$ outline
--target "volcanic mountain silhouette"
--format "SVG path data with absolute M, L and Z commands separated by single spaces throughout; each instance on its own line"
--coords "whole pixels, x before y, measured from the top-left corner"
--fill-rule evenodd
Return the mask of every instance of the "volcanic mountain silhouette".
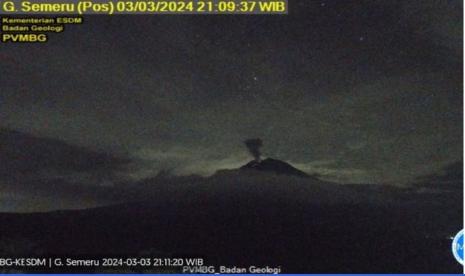
M 302 177 L 309 177 L 311 176 L 302 171 L 294 167 L 286 162 L 280 160 L 268 158 L 267 159 L 260 161 L 253 160 L 241 167 L 240 166 L 240 170 L 255 170 L 265 172 L 269 172 L 274 173 L 280 175 L 297 176 Z

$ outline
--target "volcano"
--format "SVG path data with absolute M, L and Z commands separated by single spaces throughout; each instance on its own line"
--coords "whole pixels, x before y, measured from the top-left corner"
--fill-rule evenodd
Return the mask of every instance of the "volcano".
M 295 176 L 302 177 L 309 177 L 311 176 L 302 171 L 294 167 L 288 163 L 277 159 L 267 158 L 267 159 L 260 161 L 255 160 L 251 161 L 240 168 L 240 170 L 253 170 L 265 172 L 269 172 L 281 175 Z

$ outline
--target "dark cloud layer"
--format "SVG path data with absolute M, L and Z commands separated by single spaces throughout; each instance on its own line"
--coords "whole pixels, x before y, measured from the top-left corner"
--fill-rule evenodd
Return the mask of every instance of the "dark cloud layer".
M 63 140 L 74 144 L 126 154 L 144 161 L 139 175 L 147 175 L 161 169 L 170 169 L 183 174 L 197 173 L 208 174 L 218 169 L 236 167 L 249 159 L 242 145 L 243 140 L 250 137 L 264 138 L 263 154 L 288 161 L 309 173 L 318 173 L 338 182 L 404 182 L 462 159 L 462 1 L 290 1 L 290 14 L 286 16 L 147 16 L 87 17 L 84 26 L 69 26 L 64 34 L 51 36 L 50 42 L 43 45 L 3 45 L 0 49 L 0 125 Z
M 81 147 L 73 146 L 57 140 L 36 137 L 18 132 L 5 129 L 0 129 L 0 162 L 2 165 L 0 168 L 0 176 L 8 177 L 27 176 L 31 174 L 35 176 L 39 175 L 43 172 L 47 175 L 53 174 L 86 173 L 92 173 L 109 175 L 118 172 L 124 171 L 126 166 L 130 163 L 129 159 L 120 158 L 104 153 L 95 152 Z

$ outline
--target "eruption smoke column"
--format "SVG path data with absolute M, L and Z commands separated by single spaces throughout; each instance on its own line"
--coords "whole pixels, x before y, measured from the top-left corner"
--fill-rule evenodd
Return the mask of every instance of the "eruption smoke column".
M 247 147 L 249 151 L 255 159 L 255 161 L 260 162 L 261 159 L 260 158 L 261 154 L 260 150 L 261 146 L 262 148 L 263 142 L 262 140 L 258 138 L 253 138 L 255 139 L 248 139 L 244 141 L 244 143 Z

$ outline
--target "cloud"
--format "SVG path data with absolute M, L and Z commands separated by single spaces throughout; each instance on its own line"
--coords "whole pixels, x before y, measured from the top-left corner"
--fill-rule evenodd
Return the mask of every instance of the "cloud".
M 418 177 L 415 186 L 422 188 L 427 188 L 445 190 L 463 190 L 463 178 L 464 174 L 463 167 L 463 161 L 459 161 L 457 162 L 451 163 L 445 166 L 436 173 L 430 174 L 424 176 Z
M 369 171 L 361 169 L 353 168 L 342 168 L 338 165 L 338 161 L 334 160 L 323 160 L 319 161 L 315 161 L 307 163 L 293 163 L 288 161 L 299 169 L 304 171 L 311 175 L 315 175 L 319 178 L 323 180 L 334 182 L 342 184 L 380 184 L 377 180 L 376 175 Z
M 217 155 L 214 148 L 189 148 L 176 146 L 174 147 L 169 147 L 163 150 L 152 148 L 141 148 L 132 155 L 134 160 L 138 160 L 138 168 L 131 174 L 133 178 L 138 179 L 156 175 L 158 172 L 166 170 L 178 175 L 185 175 L 196 174 L 204 176 L 210 176 L 218 170 L 236 168 L 246 163 L 250 158 L 244 150 L 235 153 L 225 157 L 221 154 Z
M 71 145 L 55 139 L 35 137 L 35 136 L 7 129 L 0 129 L 0 162 L 2 165 L 0 168 L 0 177 L 8 179 L 18 179 L 18 180 L 39 178 L 54 179 L 52 178 L 62 177 L 70 179 L 79 175 L 85 175 L 92 176 L 101 180 L 110 178 L 116 174 L 124 171 L 130 160 L 123 157 L 117 157 L 107 153 L 94 151 L 81 147 Z

